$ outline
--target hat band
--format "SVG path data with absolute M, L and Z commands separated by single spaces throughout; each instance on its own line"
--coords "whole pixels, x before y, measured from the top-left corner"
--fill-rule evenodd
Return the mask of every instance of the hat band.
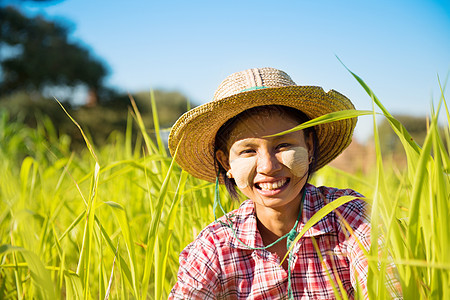
M 241 90 L 240 92 L 243 92 L 255 90 L 267 88 L 266 86 L 253 86 L 255 87 L 251 87 L 246 89 Z

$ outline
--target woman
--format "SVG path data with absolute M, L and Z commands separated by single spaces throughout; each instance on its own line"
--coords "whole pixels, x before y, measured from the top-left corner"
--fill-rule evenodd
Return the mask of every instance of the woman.
M 347 119 L 281 135 L 276 134 L 290 129 L 306 121 L 328 113 L 355 108 L 348 98 L 332 90 L 326 93 L 320 87 L 297 86 L 285 72 L 271 68 L 261 68 L 235 73 L 226 78 L 216 91 L 213 101 L 193 109 L 182 116 L 173 127 L 169 139 L 169 148 L 180 166 L 195 177 L 225 184 L 232 197 L 237 198 L 236 186 L 248 199 L 238 208 L 206 227 L 192 243 L 186 247 L 180 255 L 180 265 L 177 282 L 171 292 L 169 299 L 277 299 L 284 298 L 307 299 L 334 299 L 336 293 L 354 298 L 357 288 L 367 298 L 367 280 L 368 264 L 361 247 L 368 251 L 370 244 L 370 225 L 365 202 L 356 198 L 362 196 L 354 191 L 325 187 L 315 187 L 307 183 L 312 173 L 338 156 L 350 143 L 356 119 Z M 287 259 L 281 263 L 291 243 L 307 221 L 324 205 L 344 195 L 352 195 L 356 199 L 339 207 L 315 224 L 294 246 Z M 353 229 L 351 235 L 345 225 Z

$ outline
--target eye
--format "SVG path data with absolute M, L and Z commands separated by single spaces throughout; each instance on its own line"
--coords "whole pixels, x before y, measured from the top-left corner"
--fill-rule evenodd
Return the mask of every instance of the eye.
M 251 154 L 255 153 L 255 150 L 251 149 L 245 149 L 241 151 L 240 150 L 239 155 L 241 155 Z
M 279 143 L 281 144 L 277 145 L 276 149 L 278 150 L 279 149 L 283 149 L 288 148 L 292 145 L 288 143 Z

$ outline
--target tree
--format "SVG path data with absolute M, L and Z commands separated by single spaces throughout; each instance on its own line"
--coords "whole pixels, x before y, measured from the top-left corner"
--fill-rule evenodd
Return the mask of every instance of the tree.
M 66 87 L 73 87 L 82 83 L 88 86 L 92 104 L 96 104 L 98 91 L 103 87 L 103 79 L 107 74 L 107 70 L 104 64 L 90 55 L 88 50 L 77 44 L 67 41 L 68 29 L 61 24 L 48 21 L 39 16 L 30 18 L 24 15 L 14 8 L 10 7 L 0 7 L 0 47 L 14 54 L 0 58 L 0 64 L 2 72 L 2 77 L 0 81 L 0 94 L 8 94 L 20 90 L 43 92 L 45 88 L 57 86 Z M 4 50 L 0 53 L 9 52 Z

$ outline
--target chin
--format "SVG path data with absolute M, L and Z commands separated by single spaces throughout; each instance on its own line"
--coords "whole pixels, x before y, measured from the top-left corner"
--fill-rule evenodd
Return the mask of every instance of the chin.
M 256 201 L 252 199 L 252 200 L 256 205 L 260 205 L 265 207 L 276 208 L 283 207 L 295 203 L 297 199 L 300 199 L 300 197 L 279 198 L 267 197 L 257 197 Z

